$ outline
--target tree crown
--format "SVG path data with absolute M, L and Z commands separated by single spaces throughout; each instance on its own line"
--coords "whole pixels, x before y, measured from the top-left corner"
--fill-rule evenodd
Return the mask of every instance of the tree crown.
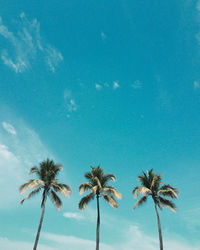
M 137 186 L 133 189 L 132 193 L 135 198 L 137 198 L 139 193 L 143 196 L 134 204 L 134 209 L 138 206 L 142 204 L 147 201 L 147 196 L 152 196 L 152 198 L 156 205 L 161 209 L 164 207 L 167 207 L 174 212 L 176 211 L 176 207 L 174 203 L 169 199 L 163 197 L 178 198 L 178 192 L 177 188 L 172 187 L 171 185 L 167 184 L 161 186 L 162 181 L 162 176 L 161 174 L 157 174 L 153 172 L 153 168 L 152 170 L 147 171 L 147 175 L 143 170 L 143 174 L 139 176 L 138 175 L 138 179 L 141 184 L 141 186 Z
M 42 206 L 44 205 L 44 201 L 46 196 L 48 195 L 54 204 L 57 209 L 61 209 L 62 205 L 62 202 L 57 193 L 59 192 L 68 197 L 70 196 L 71 192 L 71 190 L 69 186 L 65 184 L 60 183 L 59 184 L 57 179 L 56 178 L 59 173 L 62 169 L 62 165 L 60 164 L 55 164 L 53 160 L 48 159 L 39 163 L 39 167 L 35 166 L 30 169 L 30 174 L 35 174 L 39 178 L 37 179 L 31 179 L 27 182 L 23 184 L 19 187 L 19 190 L 21 194 L 25 192 L 29 189 L 34 189 L 20 202 L 22 203 L 27 199 L 38 193 L 42 190 L 43 190 L 43 197 L 41 205 Z

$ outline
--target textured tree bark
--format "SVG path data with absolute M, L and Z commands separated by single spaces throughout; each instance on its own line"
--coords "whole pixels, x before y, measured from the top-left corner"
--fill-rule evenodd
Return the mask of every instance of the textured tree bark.
M 99 195 L 97 195 L 97 222 L 96 237 L 96 250 L 99 250 L 99 237 L 100 223 L 100 216 L 99 201 Z
M 35 241 L 33 249 L 34 250 L 38 249 L 37 248 L 37 246 L 40 234 L 41 229 L 44 216 L 45 208 L 46 201 L 47 197 L 47 193 L 45 191 L 44 196 L 44 198 L 42 212 L 39 225 L 38 230 Z
M 160 250 L 163 250 L 163 242 L 162 238 L 161 225 L 159 215 L 156 204 L 155 203 L 155 208 L 157 216 L 158 226 L 159 238 L 160 246 Z

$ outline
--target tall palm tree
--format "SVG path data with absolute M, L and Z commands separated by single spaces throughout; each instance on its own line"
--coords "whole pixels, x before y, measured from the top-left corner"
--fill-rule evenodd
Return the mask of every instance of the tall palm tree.
M 133 189 L 132 193 L 135 198 L 137 198 L 139 193 L 143 196 L 135 203 L 134 208 L 134 209 L 140 205 L 147 201 L 148 196 L 151 196 L 153 200 L 157 217 L 158 226 L 159 238 L 160 246 L 160 250 L 163 250 L 163 244 L 161 228 L 160 220 L 158 211 L 157 207 L 159 207 L 162 211 L 163 207 L 168 207 L 171 211 L 176 212 L 176 207 L 174 203 L 169 199 L 163 197 L 163 196 L 173 198 L 177 198 L 178 196 L 178 190 L 170 185 L 168 184 L 167 184 L 160 186 L 162 182 L 161 183 L 161 179 L 162 175 L 153 173 L 153 169 L 149 170 L 151 171 L 147 171 L 147 174 L 143 172 L 142 176 L 138 176 L 138 179 L 142 186 L 137 186 Z
M 115 197 L 121 200 L 122 196 L 117 190 L 117 189 L 112 186 L 108 185 L 108 182 L 111 180 L 115 181 L 116 179 L 115 175 L 111 174 L 105 174 L 103 170 L 100 166 L 96 167 L 91 167 L 91 172 L 88 172 L 84 174 L 85 178 L 89 181 L 83 183 L 79 186 L 79 190 L 80 194 L 82 194 L 87 191 L 91 191 L 90 193 L 82 198 L 79 203 L 79 209 L 83 210 L 88 204 L 88 203 L 96 197 L 97 201 L 97 218 L 96 239 L 96 250 L 99 250 L 99 241 L 100 219 L 100 215 L 99 198 L 102 197 L 114 208 L 118 208 L 118 204 L 114 197 Z
M 52 160 L 47 159 L 47 160 L 40 163 L 39 164 L 39 168 L 35 166 L 30 169 L 30 174 L 36 174 L 38 178 L 39 179 L 32 179 L 20 186 L 19 191 L 20 189 L 20 193 L 24 193 L 25 192 L 29 189 L 33 188 L 35 189 L 25 196 L 25 198 L 21 201 L 21 205 L 27 199 L 33 196 L 41 191 L 43 191 L 42 196 L 42 203 L 41 201 L 42 212 L 36 237 L 34 245 L 33 250 L 36 250 L 39 238 L 41 228 L 43 220 L 45 210 L 45 206 L 47 198 L 48 195 L 54 204 L 57 209 L 60 210 L 62 206 L 62 202 L 58 195 L 56 194 L 59 192 L 64 195 L 68 197 L 70 196 L 71 192 L 71 190 L 69 186 L 65 184 L 58 183 L 56 178 L 58 174 L 61 170 L 63 165 L 59 164 L 55 164 Z

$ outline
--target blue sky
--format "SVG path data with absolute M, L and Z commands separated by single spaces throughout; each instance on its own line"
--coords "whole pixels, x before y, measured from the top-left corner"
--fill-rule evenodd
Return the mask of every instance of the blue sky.
M 72 195 L 70 199 L 63 198 L 63 209 L 58 211 L 48 202 L 38 249 L 83 250 L 94 249 L 96 222 L 96 202 L 90 203 L 84 212 L 78 210 L 79 195 L 78 187 L 84 180 L 83 174 L 92 166 L 101 165 L 105 171 L 114 173 L 118 180 L 114 184 L 123 195 L 117 211 L 102 201 L 100 205 L 102 214 L 101 234 L 102 250 L 158 250 L 158 238 L 156 217 L 152 201 L 133 212 L 134 199 L 131 194 L 133 187 L 138 185 L 137 176 L 142 172 L 154 167 L 155 172 L 163 174 L 163 182 L 171 184 L 179 189 L 180 194 L 176 204 L 179 211 L 175 214 L 166 209 L 160 213 L 165 249 L 200 250 L 199 232 L 200 226 L 200 198 L 199 194 L 200 174 L 200 112 L 200 1 L 170 0 L 166 1 L 150 0 L 133 1 L 123 0 L 98 1 L 94 0 L 54 1 L 31 1 L 18 0 L 17 2 L 0 0 L 0 162 L 1 173 L 0 180 L 1 204 L 0 245 L 3 250 L 15 249 L 19 250 L 32 249 L 41 212 L 40 203 L 42 197 L 38 196 L 20 205 L 21 196 L 18 192 L 18 187 L 30 178 L 28 172 L 30 167 L 49 157 L 64 165 L 59 179 L 72 187 Z

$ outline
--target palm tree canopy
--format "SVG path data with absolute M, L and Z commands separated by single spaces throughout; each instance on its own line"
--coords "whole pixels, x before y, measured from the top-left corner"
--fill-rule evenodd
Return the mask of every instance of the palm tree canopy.
M 59 173 L 62 169 L 62 165 L 60 164 L 55 164 L 53 160 L 51 160 L 47 159 L 47 160 L 40 163 L 39 167 L 35 166 L 30 169 L 30 174 L 35 174 L 39 178 L 37 179 L 31 179 L 27 182 L 23 184 L 19 187 L 19 190 L 21 194 L 25 192 L 30 189 L 34 189 L 34 190 L 24 197 L 24 199 L 20 202 L 22 203 L 27 199 L 38 193 L 42 190 L 43 190 L 43 199 L 41 205 L 42 206 L 43 206 L 44 198 L 45 195 L 48 195 L 54 204 L 57 209 L 61 209 L 62 205 L 62 201 L 60 199 L 58 195 L 58 193 L 60 193 L 68 197 L 70 196 L 71 192 L 71 190 L 69 186 L 65 184 L 60 183 L 59 184 L 57 179 L 56 178 Z
M 133 189 L 132 193 L 135 198 L 137 198 L 139 193 L 143 196 L 134 204 L 134 209 L 138 206 L 142 204 L 147 201 L 148 196 L 152 196 L 152 197 L 154 201 L 158 206 L 161 210 L 163 207 L 167 207 L 174 212 L 176 211 L 176 207 L 174 203 L 169 199 L 163 197 L 176 198 L 178 198 L 178 190 L 170 185 L 166 184 L 161 186 L 161 183 L 162 175 L 154 173 L 152 168 L 151 170 L 147 171 L 147 175 L 144 171 L 142 175 L 138 176 L 138 179 L 141 184 L 141 186 L 137 186 Z
M 91 167 L 91 172 L 87 172 L 84 176 L 89 181 L 82 183 L 79 187 L 79 191 L 81 195 L 87 191 L 92 191 L 88 195 L 84 196 L 79 203 L 79 209 L 83 210 L 92 199 L 96 196 L 100 196 L 104 198 L 112 207 L 117 208 L 118 204 L 115 198 L 115 197 L 121 200 L 122 196 L 117 190 L 117 189 L 112 186 L 108 185 L 108 182 L 112 180 L 113 181 L 117 180 L 116 179 L 115 175 L 111 174 L 112 173 L 106 174 L 104 173 L 103 169 L 100 166 L 96 167 Z

